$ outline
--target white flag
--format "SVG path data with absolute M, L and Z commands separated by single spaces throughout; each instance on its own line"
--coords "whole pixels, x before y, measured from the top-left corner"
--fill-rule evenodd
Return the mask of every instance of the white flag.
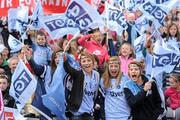
M 157 27 L 158 28 L 163 25 L 165 19 L 167 15 L 170 10 L 166 5 L 162 5 L 156 4 L 152 2 L 150 2 L 149 0 L 147 1 L 138 8 L 144 13 L 145 17 L 146 15 L 149 19 L 151 17 Z
M 12 53 L 15 52 L 19 52 L 17 51 L 21 50 L 22 46 L 23 48 L 23 43 L 22 42 L 18 40 L 14 37 L 11 35 L 9 35 L 8 42 L 8 44 L 11 50 L 10 52 Z
M 72 20 L 67 18 L 65 15 L 66 14 L 58 14 L 56 15 L 52 15 L 41 17 L 40 20 L 42 23 L 44 29 L 48 32 L 52 39 L 58 39 L 63 36 L 67 34 L 73 34 L 73 35 L 78 33 L 79 31 L 80 33 L 78 25 L 73 21 Z
M 99 13 L 88 3 L 84 0 L 71 0 L 71 1 L 68 6 L 66 10 L 66 17 L 70 19 L 75 22 L 78 26 L 81 32 L 85 32 L 92 27 L 94 28 L 94 24 L 95 25 L 101 29 L 99 30 L 103 30 L 104 29 L 104 25 L 105 25 Z
M 140 35 L 144 33 L 147 29 L 149 25 L 149 22 L 145 15 L 143 15 L 139 17 L 135 22 L 135 27 L 137 31 Z
M 19 8 L 13 8 L 9 9 L 8 14 L 8 30 L 10 31 L 15 30 L 20 32 L 20 33 L 24 32 L 28 24 L 28 7 L 26 6 L 22 6 Z
M 180 58 L 180 54 L 178 53 L 172 52 L 172 50 L 168 50 L 161 45 L 160 46 L 160 42 L 158 41 L 156 41 L 153 51 L 154 54 L 153 55 L 152 71 L 152 76 L 155 76 L 162 72 L 164 72 L 168 73 L 172 72 L 175 67 L 177 64 Z
M 18 110 L 21 111 L 24 106 L 30 97 L 31 97 L 35 90 L 36 89 L 37 81 L 25 65 L 22 60 L 20 60 L 15 70 L 15 72 L 14 72 L 11 80 L 11 84 L 10 89 L 9 91 L 11 96 L 15 99 Z

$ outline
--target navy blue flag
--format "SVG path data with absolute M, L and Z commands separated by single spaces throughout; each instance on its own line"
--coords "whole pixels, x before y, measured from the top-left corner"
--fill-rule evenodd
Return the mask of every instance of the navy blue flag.
M 35 92 L 35 96 L 33 100 L 32 105 L 31 107 L 41 114 L 42 115 L 48 120 L 52 120 L 52 115 L 50 110 L 44 106 L 42 99 L 42 96 L 47 93 L 45 91 L 44 82 L 41 80 L 40 79 L 37 83 L 36 91 Z
M 180 57 L 179 60 L 173 71 L 173 72 L 178 73 L 180 74 Z

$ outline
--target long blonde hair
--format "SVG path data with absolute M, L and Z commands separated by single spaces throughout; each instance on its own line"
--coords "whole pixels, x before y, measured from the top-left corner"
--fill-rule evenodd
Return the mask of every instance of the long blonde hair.
M 122 75 L 121 69 L 120 64 L 121 66 L 120 61 L 118 56 L 113 56 L 111 57 L 110 57 L 105 67 L 105 71 L 102 76 L 103 80 L 104 87 L 107 89 L 107 88 L 111 87 L 112 83 L 111 85 L 111 76 L 109 72 L 109 63 L 112 62 L 118 62 L 119 64 L 119 72 L 116 78 L 116 83 L 115 84 L 116 86 L 120 83 Z

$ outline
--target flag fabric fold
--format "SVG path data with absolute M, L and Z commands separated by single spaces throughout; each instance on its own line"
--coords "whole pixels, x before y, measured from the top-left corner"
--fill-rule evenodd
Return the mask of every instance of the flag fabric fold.
M 21 111 L 24 106 L 29 99 L 31 97 L 35 90 L 36 89 L 37 81 L 25 65 L 22 60 L 20 60 L 15 70 L 15 71 L 12 76 L 11 83 L 12 81 L 9 92 L 11 96 L 15 99 L 18 110 Z

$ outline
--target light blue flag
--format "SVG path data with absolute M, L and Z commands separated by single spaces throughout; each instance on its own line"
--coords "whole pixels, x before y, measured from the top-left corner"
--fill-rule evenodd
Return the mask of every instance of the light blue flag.
M 81 32 L 86 32 L 93 27 L 100 28 L 100 30 L 103 30 L 105 25 L 100 15 L 97 11 L 96 9 L 95 9 L 88 3 L 84 0 L 71 0 L 71 1 L 68 6 L 65 13 L 67 18 L 68 18 L 75 22 L 78 26 Z M 97 26 L 94 26 L 95 25 Z
M 53 76 L 51 89 L 51 92 L 47 93 L 47 94 L 42 96 L 43 102 L 44 105 L 52 111 L 50 112 L 52 112 L 57 116 L 58 120 L 66 120 L 65 111 L 66 107 L 65 106 L 65 92 L 63 82 L 65 81 L 63 80 L 66 74 L 66 73 L 63 66 L 63 57 L 61 54 L 59 61 L 59 63 L 55 72 Z
M 22 33 L 26 30 L 28 23 L 28 7 L 26 6 L 22 6 L 19 8 L 12 8 L 8 10 L 8 30 L 11 31 L 20 31 L 18 32 Z
M 16 39 L 16 38 L 11 35 L 9 35 L 8 42 L 8 44 L 11 50 L 10 52 L 12 53 L 17 52 L 20 50 L 22 49 L 20 48 L 22 48 L 24 44 L 20 41 Z
M 58 39 L 63 36 L 67 34 L 72 34 L 74 35 L 80 32 L 78 25 L 73 21 L 71 19 L 67 18 L 65 14 L 58 14 L 54 15 L 44 16 L 39 18 L 42 24 L 42 27 L 48 32 L 52 39 Z
M 44 16 L 43 8 L 42 7 L 41 0 L 38 0 L 36 4 L 36 6 L 31 17 L 32 21 L 32 22 L 30 28 L 33 29 L 33 28 L 31 28 L 32 26 L 33 27 L 37 29 L 40 29 L 41 27 L 40 17 Z
M 29 99 L 31 97 L 35 90 L 36 89 L 37 81 L 25 65 L 22 60 L 20 60 L 15 70 L 15 71 L 12 76 L 10 89 L 9 91 L 11 96 L 15 99 L 18 110 L 21 111 L 24 106 Z

